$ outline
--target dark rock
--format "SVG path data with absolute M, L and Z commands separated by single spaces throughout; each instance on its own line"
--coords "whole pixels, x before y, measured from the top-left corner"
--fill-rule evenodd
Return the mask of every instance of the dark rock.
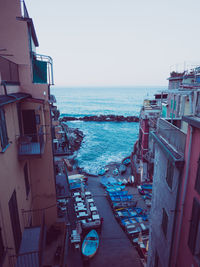
M 61 118 L 60 121 L 62 122 L 79 120 L 84 121 L 91 121 L 104 122 L 108 121 L 119 122 L 125 122 L 123 121 L 130 122 L 139 122 L 139 118 L 135 116 L 127 116 L 127 117 L 120 115 L 114 115 L 112 114 L 108 115 L 104 115 L 103 114 L 96 116 L 96 115 L 80 117 L 79 118 L 75 117 L 71 117 L 67 116 Z

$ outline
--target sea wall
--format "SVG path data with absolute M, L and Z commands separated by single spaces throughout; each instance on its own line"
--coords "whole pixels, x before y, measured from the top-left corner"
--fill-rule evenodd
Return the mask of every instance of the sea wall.
M 96 115 L 92 116 L 76 117 L 65 116 L 61 118 L 60 119 L 61 122 L 72 121 L 88 121 L 105 122 L 139 122 L 139 118 L 136 116 L 130 116 L 112 115 L 99 115 L 97 116 Z

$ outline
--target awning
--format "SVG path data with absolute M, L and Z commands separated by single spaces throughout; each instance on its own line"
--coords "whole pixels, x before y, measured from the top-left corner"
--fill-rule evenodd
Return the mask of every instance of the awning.
M 12 103 L 28 98 L 33 97 L 29 94 L 25 93 L 12 93 L 14 94 L 0 95 L 0 107 L 8 104 Z

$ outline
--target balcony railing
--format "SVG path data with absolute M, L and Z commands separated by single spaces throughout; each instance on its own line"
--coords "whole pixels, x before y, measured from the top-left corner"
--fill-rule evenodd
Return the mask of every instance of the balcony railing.
M 53 61 L 51 57 L 49 56 L 37 54 L 33 52 L 32 55 L 33 76 L 33 83 L 39 83 L 52 85 L 54 84 L 53 75 Z
M 22 214 L 24 221 L 24 230 L 20 247 L 18 255 L 14 255 L 10 256 L 10 267 L 42 267 L 43 257 L 44 242 L 45 234 L 45 216 L 44 209 L 42 210 L 30 210 L 26 211 L 22 210 Z
M 43 126 L 41 126 L 39 130 L 38 134 L 28 134 L 20 136 L 19 135 L 18 142 L 18 153 L 19 157 L 25 157 L 29 156 L 34 157 L 41 157 L 41 156 L 44 152 L 44 148 L 45 144 L 44 139 Z
M 18 65 L 11 61 L 1 56 L 0 57 L 0 72 L 2 81 L 4 81 L 8 84 L 19 84 L 19 80 Z
M 181 130 L 170 123 L 163 119 L 159 119 L 158 122 L 157 133 L 161 138 L 165 139 L 166 142 L 175 149 L 178 153 L 184 154 L 185 147 L 186 137 L 185 133 L 181 131 Z

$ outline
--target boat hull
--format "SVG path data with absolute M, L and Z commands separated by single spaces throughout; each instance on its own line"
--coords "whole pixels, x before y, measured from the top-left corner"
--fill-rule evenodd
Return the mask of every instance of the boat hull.
M 96 253 L 98 249 L 99 245 L 99 237 L 97 231 L 93 229 L 87 234 L 83 241 L 82 246 L 82 255 L 83 255 L 85 259 L 90 259 L 95 256 Z

